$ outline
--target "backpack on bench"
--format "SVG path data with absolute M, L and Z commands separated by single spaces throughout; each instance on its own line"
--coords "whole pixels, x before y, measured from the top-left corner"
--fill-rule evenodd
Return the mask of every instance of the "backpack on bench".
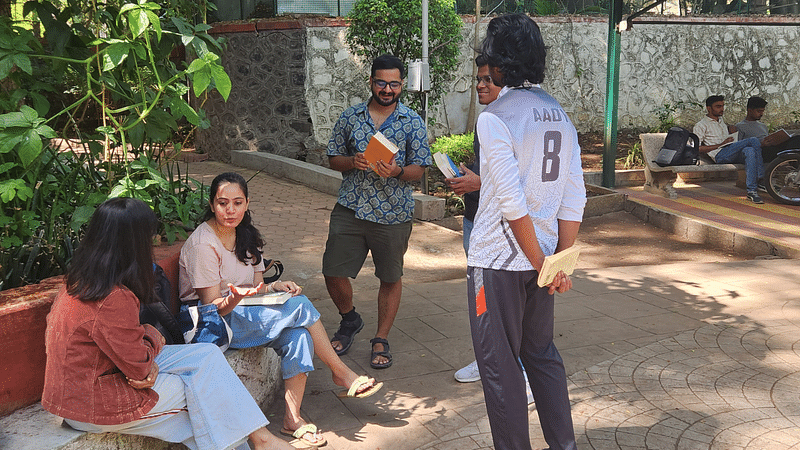
M 700 145 L 698 136 L 686 129 L 679 127 L 671 127 L 668 132 L 665 141 L 654 162 L 661 167 L 683 165 L 694 165 L 698 163 Z M 691 139 L 691 146 L 689 143 Z

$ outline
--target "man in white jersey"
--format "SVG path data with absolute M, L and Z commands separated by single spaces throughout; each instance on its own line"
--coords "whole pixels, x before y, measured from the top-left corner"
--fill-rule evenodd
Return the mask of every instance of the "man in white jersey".
M 564 293 L 572 287 L 571 279 L 561 271 L 549 286 L 538 288 L 537 279 L 545 257 L 573 246 L 581 222 L 586 199 L 576 130 L 559 103 L 538 86 L 544 79 L 546 49 L 537 25 L 526 15 L 513 14 L 495 18 L 489 24 L 480 52 L 486 57 L 494 83 L 503 87 L 498 98 L 479 115 L 477 126 L 480 149 L 481 185 L 479 205 L 470 241 L 468 260 L 468 283 L 469 311 L 474 347 L 482 382 L 495 450 L 527 450 L 531 449 L 524 381 L 520 360 L 527 372 L 546 442 L 551 450 L 576 449 L 564 364 L 553 342 L 554 292 Z
M 446 184 L 458 195 L 462 195 L 464 200 L 463 233 L 463 243 L 465 251 L 468 255 L 470 234 L 474 224 L 474 218 L 478 208 L 480 189 L 480 149 L 476 133 L 474 140 L 473 147 L 475 159 L 470 170 L 462 162 L 461 166 L 462 176 L 454 178 L 445 179 Z M 499 95 L 501 88 L 493 83 L 489 73 L 489 68 L 483 55 L 479 55 L 474 61 L 478 67 L 476 89 L 479 103 L 484 106 L 492 103 Z M 473 362 L 455 372 L 453 377 L 458 381 L 464 383 L 475 382 L 481 380 L 477 365 L 477 360 Z M 528 403 L 533 403 L 533 395 L 529 388 L 526 391 Z

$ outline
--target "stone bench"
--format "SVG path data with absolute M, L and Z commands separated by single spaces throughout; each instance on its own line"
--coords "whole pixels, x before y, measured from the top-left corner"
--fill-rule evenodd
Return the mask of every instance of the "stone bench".
M 111 433 L 95 434 L 75 430 L 64 424 L 62 419 L 44 410 L 39 402 L 16 411 L 10 415 L 0 419 L 0 449 L 29 450 L 114 450 L 122 449 L 137 450 L 168 450 L 187 449 L 181 444 L 172 444 L 152 438 Z M 229 350 L 225 352 L 226 358 L 258 404 L 264 409 L 274 400 L 277 388 L 280 384 L 280 361 L 274 350 L 264 347 L 257 347 L 243 350 Z
M 0 357 L 4 362 L 0 375 L 0 415 L 10 414 L 0 418 L 0 449 L 31 450 L 97 450 L 140 449 L 144 450 L 185 449 L 182 444 L 171 444 L 151 438 L 110 433 L 92 434 L 75 430 L 63 424 L 62 419 L 44 410 L 38 402 L 43 388 L 45 359 L 44 333 L 46 316 L 52 305 L 53 298 L 62 283 L 61 277 L 54 277 L 39 284 L 0 292 L 0 332 Z M 273 401 L 281 385 L 280 360 L 274 350 L 264 347 L 226 351 L 225 356 L 231 366 L 261 408 L 265 409 Z M 177 254 L 159 262 L 173 286 L 173 296 L 177 299 Z
M 706 155 L 700 154 L 700 164 L 661 167 L 654 162 L 666 138 L 666 133 L 645 133 L 640 135 L 643 157 L 645 161 L 645 178 L 644 190 L 654 194 L 669 198 L 677 198 L 677 193 L 673 185 L 677 178 L 678 173 L 698 174 L 715 173 L 727 177 L 737 172 L 737 186 L 744 187 L 745 183 L 744 164 L 716 164 Z

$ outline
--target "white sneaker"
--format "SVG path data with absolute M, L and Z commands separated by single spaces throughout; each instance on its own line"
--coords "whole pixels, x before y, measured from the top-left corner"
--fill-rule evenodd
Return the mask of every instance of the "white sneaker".
M 523 373 L 525 380 L 526 391 L 528 404 L 529 405 L 534 403 L 534 400 L 532 392 L 529 383 L 527 375 L 523 368 Z
M 464 383 L 474 382 L 480 380 L 480 376 L 476 360 L 473 362 L 459 370 L 455 372 L 454 377 L 456 381 Z
M 476 360 L 455 372 L 454 377 L 458 382 L 466 383 L 478 381 L 480 380 L 480 376 Z M 533 396 L 528 380 L 527 375 L 523 368 L 523 373 L 525 381 L 527 400 L 529 405 L 535 402 Z

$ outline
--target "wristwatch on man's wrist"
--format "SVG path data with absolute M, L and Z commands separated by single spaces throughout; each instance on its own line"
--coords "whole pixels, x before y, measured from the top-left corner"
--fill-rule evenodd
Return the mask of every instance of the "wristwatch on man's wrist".
M 400 179 L 400 178 L 404 173 L 404 167 L 401 166 L 400 169 L 402 170 L 395 176 L 394 176 L 395 178 Z

